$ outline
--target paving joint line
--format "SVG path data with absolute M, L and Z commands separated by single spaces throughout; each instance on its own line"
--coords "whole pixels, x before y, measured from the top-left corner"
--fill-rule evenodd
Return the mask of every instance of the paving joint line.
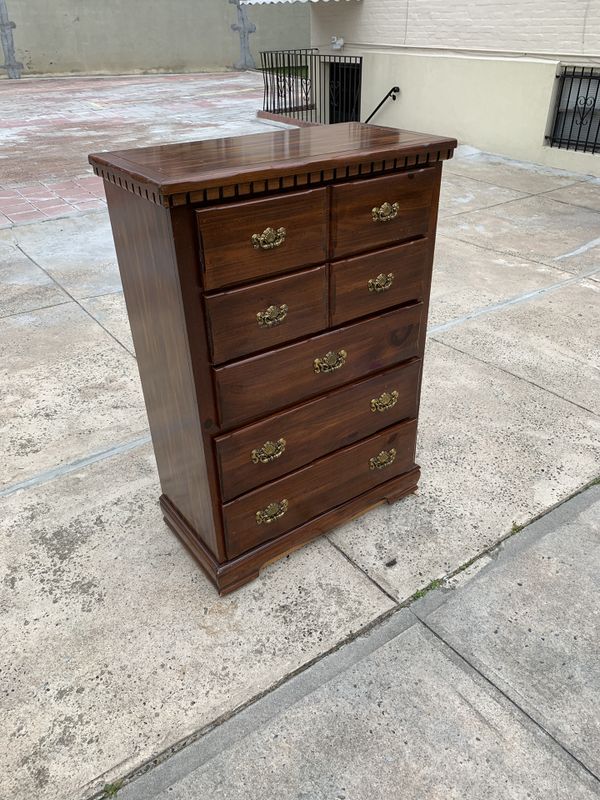
M 597 274 L 600 273 L 600 266 L 579 275 L 573 275 L 569 278 L 563 280 L 513 297 L 505 300 L 475 309 L 466 314 L 443 323 L 429 327 L 427 331 L 428 335 L 440 333 L 479 317 L 536 299 L 550 292 L 557 291 L 572 284 L 580 282 Z
M 0 320 L 4 320 L 25 314 L 32 314 L 36 312 L 60 306 L 69 304 L 72 300 L 68 299 L 61 302 L 48 305 L 25 310 L 20 311 L 0 316 Z
M 141 765 L 117 778 L 112 784 L 124 788 L 168 761 L 216 730 L 250 709 L 262 700 L 288 684 L 345 647 L 380 631 L 384 626 L 402 613 L 408 613 L 453 651 L 454 649 L 439 637 L 409 606 L 421 600 L 428 591 L 427 585 L 402 601 L 395 600 L 395 605 L 381 614 L 353 633 L 349 635 L 329 649 L 285 676 L 235 709 L 225 714 L 154 756 L 148 759 Z M 500 548 L 506 541 L 515 537 L 531 525 L 595 485 L 600 484 L 600 475 L 568 496 L 544 510 L 516 529 L 512 530 L 493 544 L 438 580 L 433 582 L 447 591 L 449 587 L 443 587 L 443 583 L 453 578 L 483 558 L 488 557 Z M 457 657 L 466 663 L 489 684 L 498 690 L 502 695 L 507 696 L 458 652 Z M 95 790 L 93 794 L 86 796 L 85 800 L 105 800 L 106 795 L 103 790 Z M 340 670 L 331 677 L 317 685 L 312 691 L 324 685 L 343 670 Z M 571 757 L 578 760 L 557 741 L 558 746 Z M 546 730 L 534 720 L 530 718 L 536 728 Z M 395 636 L 413 626 L 405 624 L 403 630 L 393 635 Z M 105 776 L 99 775 L 91 783 L 96 783 Z M 600 779 L 583 765 L 596 781 Z M 366 656 L 363 655 L 351 663 L 356 663 Z M 510 703 L 520 709 L 511 699 L 507 698 Z M 373 653 L 382 644 L 371 649 Z M 555 741 L 551 734 L 547 734 Z
M 97 451 L 89 455 L 63 465 L 58 466 L 37 474 L 23 481 L 8 486 L 0 490 L 0 498 L 9 496 L 19 491 L 39 486 L 58 478 L 71 474 L 91 465 L 107 459 L 127 452 L 149 443 L 151 440 L 150 433 L 109 448 Z
M 509 695 L 482 672 L 462 653 L 454 646 L 446 640 L 422 618 L 418 616 L 411 609 L 410 612 L 434 637 L 446 647 L 461 661 L 477 674 L 488 685 L 497 691 L 512 707 L 516 709 L 533 724 L 533 726 L 544 733 L 569 759 L 573 761 L 591 777 L 596 782 L 600 784 L 600 777 L 577 756 L 572 753 L 565 745 L 540 722 L 513 699 Z
M 439 230 L 436 233 L 436 238 L 446 238 L 452 241 L 457 241 L 485 251 L 497 254 L 501 256 L 521 259 L 547 268 L 569 273 L 575 276 L 575 274 L 564 267 L 530 256 L 515 251 L 503 250 L 477 243 L 443 231 Z M 439 222 L 444 223 L 443 219 Z
M 478 361 L 478 362 L 499 370 L 504 373 L 552 395 L 563 401 L 572 405 L 587 413 L 596 417 L 600 415 L 599 413 L 580 404 L 571 399 L 565 397 L 550 389 L 522 376 L 512 372 L 506 368 L 485 360 L 485 359 L 463 350 L 456 346 L 434 336 L 430 339 L 439 344 Z
M 393 595 L 373 578 L 367 571 L 356 562 L 339 546 L 329 538 L 329 535 L 326 535 L 327 540 L 350 564 L 353 567 L 361 573 L 372 584 L 394 603 L 395 607 L 399 605 L 398 598 Z
M 76 298 L 56 279 L 42 266 L 23 249 L 19 243 L 14 244 L 18 250 L 55 283 L 85 314 L 104 331 L 130 356 L 136 360 L 134 354 L 96 318 L 84 307 L 80 301 Z

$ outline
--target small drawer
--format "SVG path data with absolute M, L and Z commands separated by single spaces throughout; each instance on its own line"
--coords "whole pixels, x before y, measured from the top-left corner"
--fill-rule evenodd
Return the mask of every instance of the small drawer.
M 227 555 L 232 558 L 268 540 L 273 539 L 388 480 L 412 469 L 415 465 L 416 421 L 408 421 L 330 455 L 288 476 L 247 494 L 222 507 Z
M 422 300 L 425 294 L 431 266 L 430 245 L 428 239 L 420 239 L 392 248 L 338 262 L 331 265 L 331 319 L 334 326 L 354 319 L 414 300 Z
M 327 256 L 327 195 L 325 187 L 297 193 L 197 210 L 196 217 L 201 239 L 205 289 L 209 290 L 252 280 L 324 262 Z
M 359 181 L 332 187 L 332 249 L 334 257 L 357 253 L 396 243 L 409 238 L 428 234 L 435 184 L 439 177 L 439 171 L 434 166 L 409 172 L 375 179 Z
M 247 287 L 205 297 L 213 361 L 219 363 L 274 346 L 328 328 L 328 289 L 327 268 L 323 266 L 308 271 L 263 282 Z
M 334 451 L 353 443 L 402 420 L 415 417 L 417 413 L 421 360 L 414 360 L 354 384 L 337 390 L 234 432 L 216 437 L 215 444 L 223 500 L 227 501 L 261 485 L 272 481 Z
M 218 405 L 222 425 L 229 427 L 273 412 L 369 375 L 418 355 L 419 337 L 422 319 L 423 303 L 419 303 L 374 318 L 316 336 L 295 344 L 284 346 L 264 354 L 257 355 L 236 363 L 214 369 Z

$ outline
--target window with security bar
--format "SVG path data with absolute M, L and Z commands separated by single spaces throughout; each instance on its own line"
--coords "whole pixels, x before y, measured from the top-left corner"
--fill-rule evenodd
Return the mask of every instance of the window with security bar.
M 554 120 L 551 134 L 548 138 L 552 146 L 592 153 L 600 152 L 600 69 L 591 67 L 564 66 L 559 76 L 560 83 L 557 95 Z

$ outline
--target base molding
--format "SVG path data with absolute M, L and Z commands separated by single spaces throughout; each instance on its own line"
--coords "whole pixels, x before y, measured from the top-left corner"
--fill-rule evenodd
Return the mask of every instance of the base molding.
M 204 544 L 184 517 L 164 494 L 160 498 L 160 504 L 165 521 L 169 527 L 183 543 L 215 586 L 220 595 L 225 595 L 258 577 L 261 568 L 311 540 L 360 515 L 383 502 L 393 503 L 416 490 L 420 474 L 419 466 L 415 466 L 412 470 L 376 487 L 344 504 L 326 512 L 274 540 L 265 543 L 233 559 L 220 563 Z

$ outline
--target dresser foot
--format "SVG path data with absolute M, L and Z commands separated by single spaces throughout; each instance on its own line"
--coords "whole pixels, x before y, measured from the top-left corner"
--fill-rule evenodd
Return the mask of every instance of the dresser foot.
M 220 595 L 225 595 L 258 578 L 261 568 L 277 560 L 311 540 L 330 531 L 334 528 L 361 515 L 382 502 L 393 503 L 416 490 L 420 474 L 419 468 L 415 467 L 410 471 L 374 488 L 344 504 L 324 513 L 289 532 L 220 564 L 198 537 L 189 524 L 165 495 L 161 495 L 160 502 L 165 522 L 183 543 L 217 589 Z

